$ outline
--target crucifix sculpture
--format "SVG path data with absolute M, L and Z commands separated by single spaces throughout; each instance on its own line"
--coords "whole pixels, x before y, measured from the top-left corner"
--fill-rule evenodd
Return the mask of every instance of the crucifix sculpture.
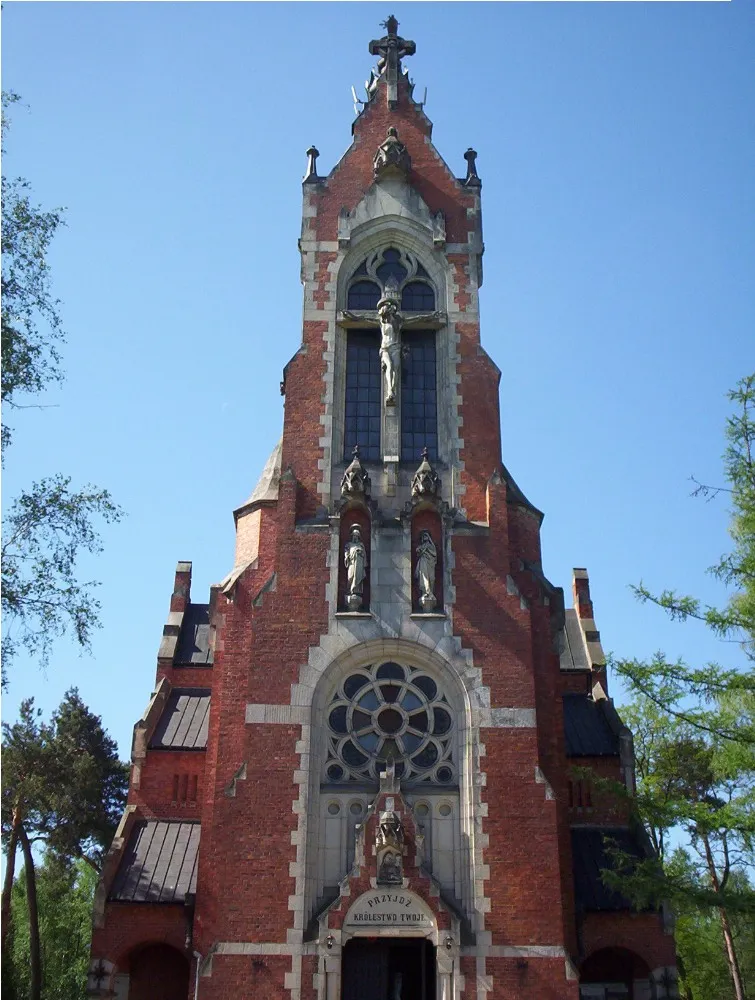
M 398 284 L 394 277 L 389 277 L 384 286 L 382 295 L 377 304 L 376 312 L 367 311 L 356 313 L 350 310 L 344 311 L 343 316 L 348 319 L 357 320 L 365 325 L 379 326 L 381 337 L 379 353 L 381 367 L 384 377 L 384 400 L 386 406 L 395 406 L 400 379 L 402 357 L 406 351 L 401 340 L 401 333 L 404 328 L 430 323 L 436 326 L 439 316 L 437 312 L 415 312 L 405 315 L 400 312 L 400 293 Z
M 398 25 L 397 19 L 391 14 L 382 25 L 388 33 L 383 38 L 370 41 L 369 46 L 370 54 L 379 56 L 377 69 L 378 76 L 385 75 L 387 84 L 387 98 L 389 108 L 394 108 L 398 103 L 398 83 L 400 63 L 401 58 L 414 54 L 416 50 L 415 42 L 401 38 L 397 33 Z

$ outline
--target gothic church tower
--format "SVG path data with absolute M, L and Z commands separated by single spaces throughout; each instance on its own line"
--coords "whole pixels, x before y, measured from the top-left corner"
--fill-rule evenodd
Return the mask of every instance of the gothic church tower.
M 574 570 L 574 609 L 543 573 L 539 537 L 542 515 L 519 489 L 502 462 L 498 405 L 499 371 L 481 344 L 479 310 L 482 263 L 481 185 L 473 149 L 465 152 L 466 176 L 456 177 L 431 142 L 432 129 L 402 64 L 415 50 L 390 16 L 369 51 L 378 58 L 348 151 L 326 177 L 318 174 L 317 149 L 308 150 L 300 244 L 305 305 L 301 345 L 284 369 L 285 414 L 282 437 L 250 498 L 235 511 L 236 549 L 233 568 L 202 605 L 190 600 L 191 563 L 179 563 L 150 703 L 135 727 L 129 800 L 98 890 L 89 987 L 91 996 L 161 1000 L 339 1000 L 580 1000 L 676 997 L 673 939 L 661 913 L 636 913 L 603 886 L 604 831 L 638 854 L 647 850 L 619 804 L 602 799 L 570 771 L 577 764 L 632 785 L 632 739 L 611 705 L 585 570 Z

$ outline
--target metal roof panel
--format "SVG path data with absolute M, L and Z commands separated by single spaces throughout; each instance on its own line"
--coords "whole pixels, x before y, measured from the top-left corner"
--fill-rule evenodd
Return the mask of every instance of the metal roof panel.
M 564 717 L 564 726 L 567 756 L 618 756 L 620 752 L 619 736 L 611 726 L 606 715 L 603 702 L 594 700 L 585 694 L 571 693 L 563 695 Z
M 110 892 L 110 899 L 124 902 L 183 903 L 187 894 L 196 892 L 196 873 L 201 829 L 199 822 L 163 820 L 145 820 L 135 824 Z
M 173 689 L 155 729 L 150 745 L 151 749 L 205 749 L 207 743 L 209 712 L 211 698 L 209 689 L 192 688 L 188 689 Z

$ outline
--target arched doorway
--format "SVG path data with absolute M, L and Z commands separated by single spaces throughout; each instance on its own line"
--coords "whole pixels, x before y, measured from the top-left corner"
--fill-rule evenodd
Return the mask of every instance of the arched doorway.
M 437 939 L 438 935 L 436 919 L 429 905 L 415 893 L 406 889 L 389 890 L 378 888 L 362 894 L 355 899 L 344 918 L 341 939 L 344 943 L 341 955 L 341 1000 L 436 1000 L 437 995 L 449 995 L 438 987 Z
M 436 963 L 434 946 L 427 938 L 401 937 L 367 938 L 355 937 L 347 943 L 343 951 L 342 966 L 342 1000 L 428 1000 L 435 1000 Z
M 580 1000 L 646 1000 L 650 997 L 649 968 L 644 960 L 629 950 L 621 948 L 605 948 L 593 953 L 583 962 L 580 975 Z
M 174 948 L 163 944 L 154 944 L 146 946 L 131 954 L 129 962 L 129 985 L 128 1000 L 187 1000 L 189 986 L 189 963 L 186 957 Z

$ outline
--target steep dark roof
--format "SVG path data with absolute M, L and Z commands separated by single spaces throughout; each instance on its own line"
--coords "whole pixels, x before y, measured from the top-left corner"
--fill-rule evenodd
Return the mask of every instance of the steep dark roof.
M 632 909 L 631 903 L 620 894 L 608 889 L 602 881 L 601 870 L 614 867 L 606 852 L 605 838 L 609 838 L 619 850 L 640 858 L 646 857 L 646 853 L 636 837 L 628 828 L 610 828 L 580 827 L 571 829 L 574 880 L 576 900 L 578 908 L 589 911 L 610 911 Z
M 210 691 L 206 689 L 173 689 L 156 727 L 150 745 L 152 749 L 205 749 L 207 744 L 210 701 Z
M 110 893 L 110 899 L 127 902 L 183 903 L 188 893 L 195 893 L 200 827 L 199 822 L 146 820 L 135 824 Z
M 564 614 L 563 647 L 561 655 L 561 670 L 590 670 L 591 666 L 588 661 L 584 637 L 577 612 L 573 609 L 566 609 Z
M 178 665 L 207 665 L 213 663 L 213 655 L 210 645 L 209 605 L 203 604 L 189 604 L 185 610 L 174 661 Z
M 592 700 L 586 694 L 572 693 L 563 696 L 564 716 L 564 724 L 567 756 L 618 756 L 620 751 L 619 737 L 610 724 L 605 711 L 605 702 Z

